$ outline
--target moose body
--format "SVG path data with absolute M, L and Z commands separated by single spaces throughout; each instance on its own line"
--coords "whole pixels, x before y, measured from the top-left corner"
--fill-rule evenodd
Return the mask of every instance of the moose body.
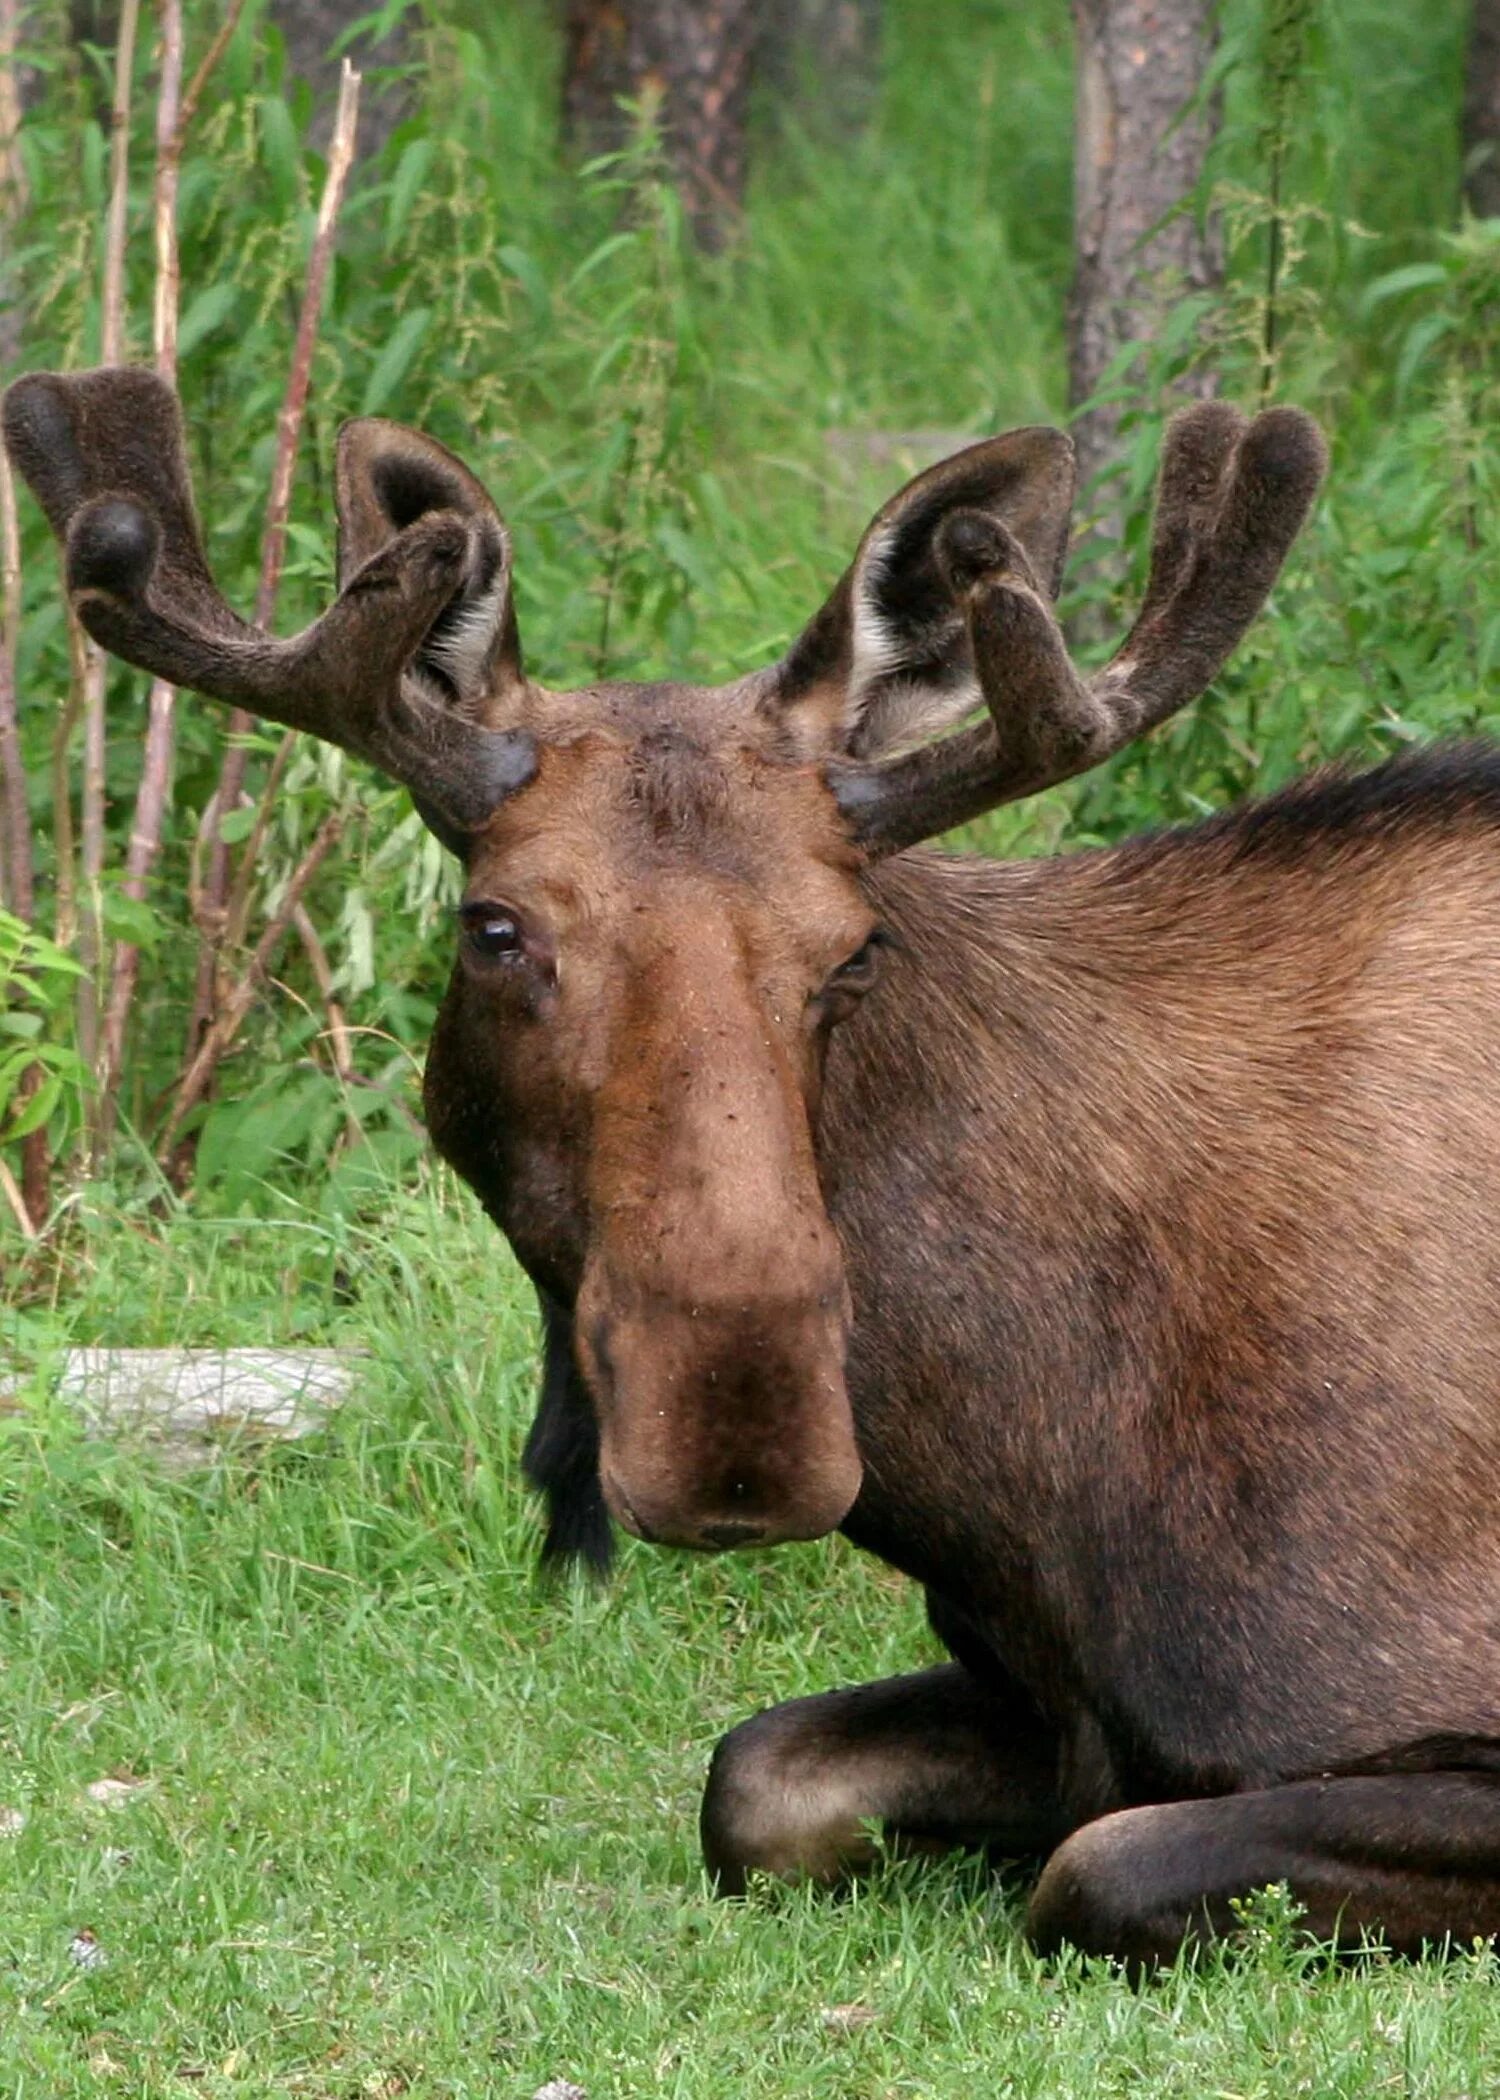
M 1194 409 L 1169 436 L 1146 606 L 1122 652 L 1087 683 L 1070 669 L 1051 612 L 1072 487 L 1064 440 L 1036 431 L 992 441 L 919 478 L 877 517 L 839 590 L 780 665 L 717 689 L 662 685 L 551 693 L 524 678 L 509 603 L 509 542 L 483 491 L 443 449 L 387 424 L 350 425 L 339 452 L 342 597 L 307 636 L 282 644 L 251 634 L 217 600 L 197 547 L 174 406 L 147 374 L 23 381 L 6 405 L 9 442 L 68 546 L 70 589 L 91 631 L 133 662 L 345 743 L 401 778 L 466 865 L 460 956 L 428 1061 L 432 1134 L 514 1243 L 544 1306 L 547 1365 L 527 1466 L 551 1501 L 550 1551 L 605 1557 L 610 1515 L 644 1537 L 714 1549 L 842 1530 L 923 1584 L 948 1665 L 779 1707 L 731 1732 L 715 1756 L 702 1816 L 707 1863 L 730 1892 L 755 1870 L 837 1879 L 869 1857 L 872 1818 L 907 1843 L 1050 1855 L 1031 1905 L 1033 1935 L 1147 1963 L 1233 1921 L 1233 1898 L 1285 1879 L 1320 1932 L 1347 1940 L 1376 1928 L 1402 1949 L 1500 1931 L 1500 890 L 1500 755 L 1463 747 L 1303 783 L 1264 803 L 1115 850 L 1011 866 L 905 850 L 968 814 L 1080 770 L 1200 691 L 1260 604 L 1317 485 L 1322 448 L 1303 418 Z M 982 703 L 983 724 L 903 751 Z

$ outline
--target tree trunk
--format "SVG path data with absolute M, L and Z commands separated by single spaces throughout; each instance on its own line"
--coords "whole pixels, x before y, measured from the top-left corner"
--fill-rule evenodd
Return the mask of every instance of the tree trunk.
M 1132 341 L 1148 341 L 1179 297 L 1216 286 L 1222 279 L 1222 248 L 1214 226 L 1202 227 L 1192 207 L 1173 212 L 1197 187 L 1219 118 L 1213 101 L 1188 109 L 1199 94 L 1214 46 L 1214 0 L 1073 0 L 1077 45 L 1075 144 L 1075 274 L 1069 308 L 1070 401 L 1076 407 L 1091 397 L 1110 362 Z M 1112 402 L 1090 410 L 1073 424 L 1082 481 L 1089 481 L 1111 458 L 1122 409 Z
M 882 37 L 881 0 L 767 0 L 757 74 L 780 119 L 829 142 L 846 140 L 861 130 L 870 117 L 880 85 Z
M 367 83 L 361 98 L 360 156 L 376 155 L 396 125 L 411 114 L 415 101 L 412 83 L 400 71 L 414 60 L 412 42 L 404 22 L 399 22 L 376 43 L 366 30 L 335 57 L 331 48 L 355 24 L 366 20 L 374 13 L 369 0 L 270 0 L 267 12 L 284 39 L 288 73 L 306 80 L 313 92 L 313 114 L 307 138 L 318 151 L 326 153 L 332 130 L 344 54 L 363 75 L 372 67 L 389 76 Z M 112 51 L 118 36 L 119 0 L 67 0 L 67 16 L 73 41 Z M 109 113 L 107 95 L 98 104 L 99 121 L 107 126 Z
M 1465 69 L 1462 132 L 1464 202 L 1477 217 L 1500 217 L 1500 0 L 1474 0 Z
M 570 140 L 586 155 L 618 150 L 629 137 L 629 124 L 619 106 L 621 98 L 646 99 L 657 105 L 664 143 L 694 232 L 703 247 L 718 250 L 737 221 L 742 207 L 746 172 L 746 121 L 752 70 L 765 12 L 758 0 L 568 0 L 565 27 L 564 116 Z

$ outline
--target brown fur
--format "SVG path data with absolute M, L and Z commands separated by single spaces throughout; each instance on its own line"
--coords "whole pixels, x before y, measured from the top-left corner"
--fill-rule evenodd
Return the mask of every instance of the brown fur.
M 509 538 L 478 482 L 415 432 L 357 424 L 340 452 L 346 586 L 333 611 L 294 644 L 248 635 L 216 598 L 197 543 L 171 399 L 138 374 L 24 381 L 7 400 L 6 431 L 68 548 L 74 601 L 93 631 L 133 660 L 311 728 L 388 766 L 465 858 L 464 940 L 427 1066 L 432 1134 L 510 1237 L 542 1298 L 547 1374 L 526 1463 L 551 1500 L 551 1551 L 606 1557 L 608 1513 L 645 1537 L 713 1547 L 815 1535 L 836 1526 L 922 1583 L 951 1666 L 761 1715 L 719 1746 L 704 1803 L 705 1856 L 726 1889 L 756 1870 L 838 1876 L 866 1857 L 865 1819 L 885 1818 L 899 1841 L 1053 1853 L 1032 1906 L 1032 1932 L 1144 1963 L 1232 1922 L 1234 1895 L 1285 1878 L 1329 1935 L 1380 1927 L 1400 1948 L 1500 1929 L 1500 1116 L 1500 756 L 1480 748 L 1413 757 L 1363 777 L 1328 776 L 1180 834 L 1014 867 L 896 851 L 952 819 L 1090 764 L 1202 688 L 1264 598 L 1321 472 L 1322 441 L 1294 411 L 1190 410 L 1169 433 L 1148 597 L 1126 647 L 1088 680 L 1072 670 L 1051 610 L 1070 480 L 1065 442 L 1035 431 L 990 442 L 923 476 L 880 513 L 842 584 L 782 664 L 722 688 L 618 685 L 556 695 L 524 677 L 509 595 Z M 974 705 L 982 724 L 892 759 L 909 732 Z

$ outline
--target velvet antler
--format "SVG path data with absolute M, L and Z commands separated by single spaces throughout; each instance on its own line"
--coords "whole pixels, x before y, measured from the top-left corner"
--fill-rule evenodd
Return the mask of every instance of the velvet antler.
M 466 480 L 439 475 L 444 507 L 423 507 L 354 568 L 330 611 L 293 640 L 277 640 L 242 622 L 220 595 L 202 554 L 186 463 L 180 408 L 172 391 L 148 369 L 108 368 L 76 376 L 37 374 L 15 382 L 4 398 L 5 443 L 64 546 L 67 589 L 84 627 L 103 647 L 160 677 L 328 741 L 365 758 L 408 788 L 431 826 L 456 852 L 536 767 L 534 743 L 523 733 L 485 727 L 449 705 L 418 659 L 430 637 L 453 624 L 453 609 L 472 597 L 490 604 L 499 567 L 491 518 L 469 501 Z
M 989 718 L 979 725 L 882 764 L 834 763 L 828 771 L 836 796 L 866 848 L 879 856 L 900 850 L 993 808 L 1073 777 L 1097 764 L 1203 692 L 1257 614 L 1316 495 L 1326 464 L 1326 445 L 1313 419 L 1293 408 L 1271 408 L 1249 422 L 1227 403 L 1211 402 L 1189 408 L 1172 421 L 1165 443 L 1145 604 L 1123 646 L 1108 664 L 1086 679 L 1075 670 L 1049 601 L 1048 578 L 1038 578 L 1015 534 L 991 511 L 960 508 L 943 519 L 934 555 L 965 614 L 975 672 Z

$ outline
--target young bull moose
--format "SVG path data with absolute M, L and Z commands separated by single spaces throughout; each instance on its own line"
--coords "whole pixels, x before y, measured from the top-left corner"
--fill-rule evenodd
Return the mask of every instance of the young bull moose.
M 715 1754 L 702 1819 L 708 1864 L 729 1891 L 752 1869 L 838 1878 L 869 1856 L 868 1818 L 908 1841 L 1051 1854 L 1030 1906 L 1032 1935 L 1147 1963 L 1233 1921 L 1232 1897 L 1285 1879 L 1320 1933 L 1348 1942 L 1374 1927 L 1400 1950 L 1500 1930 L 1500 758 L 1477 748 L 1410 757 L 1356 778 L 1326 773 L 1262 803 L 1120 849 L 1012 865 L 907 850 L 979 812 L 1082 772 L 1201 693 L 1259 609 L 1313 498 L 1325 455 L 1298 412 L 1190 408 L 1167 434 L 1146 605 L 1120 653 L 1088 679 L 1073 670 L 1052 613 L 1073 495 L 1068 441 L 1042 428 L 982 442 L 916 479 L 877 516 L 835 593 L 781 662 L 714 689 L 664 683 L 550 692 L 524 674 L 510 598 L 510 540 L 481 485 L 441 446 L 382 420 L 346 425 L 337 450 L 341 597 L 302 637 L 279 642 L 244 625 L 220 599 L 199 548 L 176 403 L 151 375 L 124 369 L 16 384 L 4 412 L 11 450 L 66 545 L 69 593 L 89 632 L 132 664 L 355 751 L 401 781 L 466 868 L 459 959 L 433 1041 L 425 1094 L 434 1138 L 509 1237 L 542 1298 L 547 1374 L 527 1464 L 552 1501 L 551 1552 L 605 1557 L 609 1515 L 642 1538 L 712 1549 L 843 1532 L 924 1584 L 946 1666 L 790 1703 L 736 1728 Z

